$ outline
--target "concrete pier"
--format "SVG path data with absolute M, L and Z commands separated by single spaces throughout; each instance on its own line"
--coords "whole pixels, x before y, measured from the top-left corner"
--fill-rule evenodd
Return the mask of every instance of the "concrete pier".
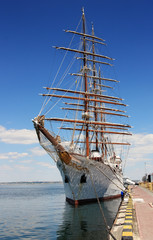
M 124 199 L 121 204 L 115 220 L 113 226 L 111 230 L 111 234 L 113 235 L 115 239 L 120 240 L 130 240 L 137 239 L 137 240 L 140 239 L 135 237 L 139 234 L 135 234 L 137 233 L 136 225 L 134 224 L 135 218 L 135 216 L 133 208 L 132 198 L 130 194 L 126 196 L 125 195 Z M 110 240 L 114 239 L 111 236 L 110 235 Z
M 153 191 L 149 188 L 145 188 L 141 186 L 130 186 L 129 189 L 129 195 L 125 197 L 120 207 L 117 215 L 111 230 L 112 235 L 118 240 L 153 240 Z M 114 238 L 110 237 L 110 240 Z
M 153 193 L 152 191 L 140 186 L 135 186 L 131 188 L 131 193 L 133 202 L 133 206 L 135 210 L 138 227 L 140 238 L 142 240 L 152 240 L 153 238 Z

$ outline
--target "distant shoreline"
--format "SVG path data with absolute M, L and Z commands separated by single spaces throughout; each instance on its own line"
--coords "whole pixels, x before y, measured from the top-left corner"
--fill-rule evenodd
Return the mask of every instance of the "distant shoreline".
M 17 182 L 0 182 L 0 185 L 11 184 L 51 184 L 58 183 L 62 183 L 62 181 L 21 181 Z

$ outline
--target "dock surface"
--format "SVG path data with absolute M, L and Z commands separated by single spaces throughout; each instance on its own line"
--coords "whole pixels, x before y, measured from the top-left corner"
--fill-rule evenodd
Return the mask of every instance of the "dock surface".
M 139 186 L 134 186 L 132 187 L 131 188 L 131 193 L 133 202 L 133 206 L 135 210 L 138 228 L 139 234 L 141 240 L 153 240 L 153 192 L 149 190 Z
M 120 240 L 132 240 L 134 239 L 139 240 L 139 238 L 133 238 L 133 236 L 135 237 L 138 235 L 135 227 L 135 224 L 133 224 L 134 215 L 133 212 L 133 208 L 132 199 L 130 195 L 126 195 L 128 196 L 125 196 L 123 201 L 122 201 L 118 211 L 117 215 L 111 230 L 111 235 L 109 236 L 109 240 L 115 240 L 113 239 Z
M 120 206 L 120 207 L 113 225 L 112 227 L 111 232 L 114 237 L 114 238 L 110 236 L 110 240 L 114 239 L 121 240 L 153 240 L 153 191 L 148 189 L 141 186 L 134 185 L 129 187 L 129 195 L 124 197 L 124 199 Z

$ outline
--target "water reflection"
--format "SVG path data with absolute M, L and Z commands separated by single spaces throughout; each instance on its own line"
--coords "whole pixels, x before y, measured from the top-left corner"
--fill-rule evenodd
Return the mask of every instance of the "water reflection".
M 65 207 L 63 215 L 62 225 L 59 226 L 57 233 L 57 239 L 60 240 L 68 240 L 73 239 L 73 240 L 94 239 L 98 240 L 99 239 L 106 239 L 106 233 L 104 221 L 103 217 L 98 204 L 96 203 L 75 207 L 72 206 L 67 203 L 65 203 Z M 114 219 L 116 215 L 118 208 L 120 204 L 120 199 L 113 199 L 115 200 L 106 201 L 101 203 L 102 208 L 107 222 L 107 225 L 111 227 Z
M 5 185 L 0 185 L 0 210 L 1 208 L 0 217 L 0 239 L 7 240 L 18 239 L 43 240 L 41 239 L 56 240 L 82 240 L 95 239 L 97 240 L 106 239 L 104 223 L 98 204 L 93 204 L 75 207 L 72 206 L 65 202 L 65 198 L 64 189 L 62 184 L 9 184 Z M 102 205 L 109 226 L 111 226 L 121 199 L 111 201 L 103 202 Z

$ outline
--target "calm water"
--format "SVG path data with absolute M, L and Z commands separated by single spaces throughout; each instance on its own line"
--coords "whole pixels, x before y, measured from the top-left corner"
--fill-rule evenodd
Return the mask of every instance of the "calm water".
M 62 183 L 46 183 L 44 184 L 14 184 L 0 185 L 0 239 L 42 239 L 75 240 L 95 239 L 96 240 L 106 239 L 104 223 L 98 204 L 93 204 L 75 207 L 72 206 L 65 202 L 65 197 Z M 120 202 L 120 198 L 116 200 L 113 200 L 102 203 L 103 210 L 107 220 L 107 224 L 111 226 Z

